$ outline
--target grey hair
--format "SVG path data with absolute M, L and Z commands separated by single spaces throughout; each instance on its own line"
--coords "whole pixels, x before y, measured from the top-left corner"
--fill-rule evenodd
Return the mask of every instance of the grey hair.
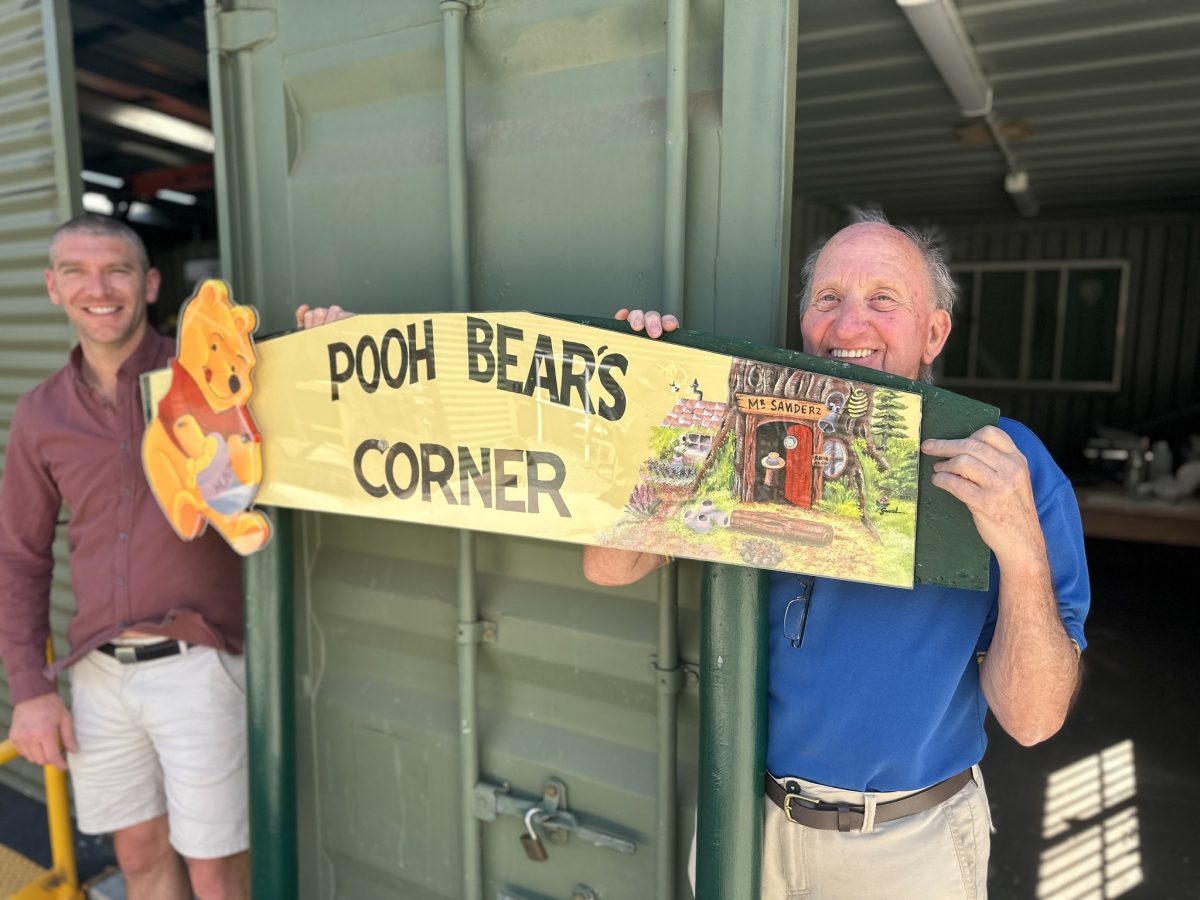
M 150 268 L 148 252 L 142 238 L 132 228 L 122 221 L 111 217 L 90 213 L 86 213 L 65 222 L 56 229 L 49 242 L 49 252 L 52 264 L 56 242 L 65 234 L 85 234 L 93 236 L 105 236 L 123 239 L 133 247 L 144 271 Z
M 851 207 L 851 225 L 868 223 L 881 225 L 891 228 L 906 237 L 921 254 L 933 287 L 935 308 L 944 310 L 952 315 L 957 293 L 957 287 L 948 266 L 945 254 L 940 245 L 935 230 L 924 230 L 909 226 L 895 226 L 879 208 L 865 208 Z M 798 296 L 798 317 L 802 319 L 810 302 L 815 270 L 819 255 L 829 241 L 825 241 L 807 257 L 800 274 L 800 288 Z

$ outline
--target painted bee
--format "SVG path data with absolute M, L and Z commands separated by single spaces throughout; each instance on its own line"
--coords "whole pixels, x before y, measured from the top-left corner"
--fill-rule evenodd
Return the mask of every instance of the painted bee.
M 851 389 L 845 411 L 848 418 L 853 419 L 860 418 L 867 412 L 869 401 L 867 391 L 856 387 Z

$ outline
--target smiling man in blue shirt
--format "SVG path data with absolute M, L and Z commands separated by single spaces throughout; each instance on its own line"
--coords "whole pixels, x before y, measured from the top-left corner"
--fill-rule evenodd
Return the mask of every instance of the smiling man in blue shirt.
M 768 766 L 761 898 L 804 897 L 814 900 L 985 898 L 991 820 L 979 767 L 986 743 L 983 724 L 989 708 L 1008 734 L 1026 746 L 1042 741 L 1059 731 L 1078 685 L 1084 621 L 1090 598 L 1079 513 L 1069 483 L 1038 439 L 1017 422 L 1003 419 L 962 440 L 925 440 L 920 450 L 937 459 L 933 484 L 964 502 L 992 555 L 991 589 L 983 592 L 919 585 L 911 591 L 775 572 L 770 575 Z M 872 216 L 835 234 L 804 266 L 800 312 L 804 352 L 916 379 L 925 378 L 950 333 L 955 287 L 940 252 L 927 237 Z M 584 553 L 584 575 L 599 585 L 631 584 L 668 561 L 660 555 L 589 546 Z M 679 326 L 674 317 L 623 309 L 618 315 L 653 338 Z M 799 608 L 804 616 L 802 641 L 795 620 Z

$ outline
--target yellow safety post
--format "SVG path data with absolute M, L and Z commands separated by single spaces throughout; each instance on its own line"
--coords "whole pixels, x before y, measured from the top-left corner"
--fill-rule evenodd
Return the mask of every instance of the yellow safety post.
M 4 765 L 17 757 L 18 753 L 10 740 L 6 740 L 0 743 L 0 765 Z
M 9 895 L 9 900 L 83 900 L 84 896 L 79 884 L 71 827 L 66 773 L 51 765 L 45 765 L 43 771 L 52 858 L 52 867 L 21 889 Z M 18 754 L 10 739 L 0 742 L 0 766 L 15 759 Z M 47 660 L 52 663 L 54 659 L 52 642 L 47 640 Z

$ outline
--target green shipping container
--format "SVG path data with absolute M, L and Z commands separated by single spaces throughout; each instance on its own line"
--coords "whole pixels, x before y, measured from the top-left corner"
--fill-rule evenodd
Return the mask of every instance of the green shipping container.
M 362 312 L 482 309 L 606 316 L 622 305 L 677 310 L 691 327 L 772 344 L 782 332 L 788 251 L 796 2 L 493 0 L 475 3 L 378 0 L 349 4 L 281 1 L 209 5 L 209 32 L 223 260 L 237 299 L 259 307 L 263 334 L 288 328 L 295 306 L 338 304 Z M 247 591 L 253 742 L 255 896 L 316 898 L 688 898 L 686 865 L 696 806 L 701 567 L 691 563 L 626 590 L 601 590 L 582 579 L 579 547 L 279 510 L 277 540 L 249 566 Z M 742 765 L 744 776 L 741 807 L 721 803 L 720 816 L 734 816 L 728 852 L 744 861 L 734 876 L 746 890 L 758 832 L 752 758 Z M 522 842 L 524 805 L 557 806 L 557 817 L 541 826 L 546 860 Z M 731 753 L 757 751 L 762 724 L 746 709 L 750 731 Z M 754 598 L 755 573 L 737 569 L 725 576 Z M 757 631 L 742 633 L 752 671 Z

